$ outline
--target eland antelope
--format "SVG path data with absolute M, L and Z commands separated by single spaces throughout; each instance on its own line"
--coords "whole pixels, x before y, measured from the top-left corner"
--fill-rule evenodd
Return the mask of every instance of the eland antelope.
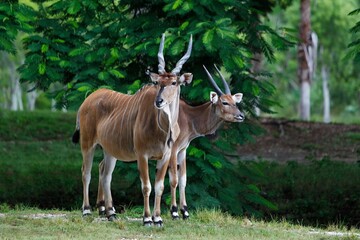
M 176 199 L 176 188 L 179 183 L 180 205 L 180 210 L 184 219 L 189 217 L 185 195 L 185 190 L 187 178 L 186 175 L 186 151 L 191 141 L 198 137 L 214 133 L 224 121 L 233 122 L 242 122 L 245 118 L 243 113 L 238 108 L 236 104 L 242 100 L 243 93 L 238 93 L 231 95 L 230 89 L 225 79 L 217 67 L 215 67 L 222 80 L 225 89 L 225 93 L 222 92 L 208 71 L 204 65 L 204 68 L 215 91 L 210 93 L 210 101 L 199 106 L 193 107 L 182 101 L 180 103 L 178 122 L 180 129 L 180 134 L 172 147 L 171 157 L 169 165 L 169 175 L 171 190 L 171 214 L 174 219 L 179 217 Z
M 160 203 L 164 185 L 164 179 L 167 169 L 171 152 L 171 146 L 180 133 L 177 120 L 179 111 L 180 85 L 189 84 L 192 80 L 192 73 L 186 73 L 179 76 L 182 66 L 190 58 L 192 46 L 192 36 L 190 39 L 187 51 L 183 57 L 178 61 L 174 69 L 169 73 L 165 71 L 165 64 L 163 52 L 165 36 L 163 33 L 158 54 L 158 74 L 150 72 L 150 77 L 154 85 L 146 85 L 133 95 L 128 95 L 105 89 L 98 90 L 88 96 L 78 110 L 76 129 L 73 138 L 74 143 L 80 141 L 83 160 L 82 170 L 83 192 L 83 202 L 82 209 L 83 215 L 91 214 L 91 208 L 89 202 L 89 186 L 95 146 L 100 145 L 103 150 L 104 157 L 99 166 L 99 188 L 97 202 L 100 211 L 104 211 L 109 220 L 116 219 L 110 187 L 113 171 L 117 160 L 121 160 L 126 162 L 137 161 L 144 201 L 143 224 L 148 225 L 154 224 L 162 225 L 162 219 L 160 215 Z M 148 170 L 148 159 L 158 160 L 155 187 L 155 201 L 153 214 L 151 217 L 149 202 L 149 196 L 151 192 L 151 185 Z

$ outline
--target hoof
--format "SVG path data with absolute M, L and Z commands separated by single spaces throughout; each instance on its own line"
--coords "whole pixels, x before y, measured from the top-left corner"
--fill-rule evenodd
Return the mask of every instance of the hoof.
M 116 214 L 115 214 L 108 216 L 108 221 L 112 221 L 112 222 L 117 220 L 117 218 Z
M 182 209 L 181 208 L 181 212 L 183 219 L 183 220 L 187 220 L 189 218 L 189 214 L 188 211 L 187 206 L 183 206 L 185 207 Z
M 159 220 L 161 221 L 155 222 L 154 223 L 155 228 L 156 227 L 161 227 L 159 228 L 163 227 L 163 221 Z
M 106 211 L 105 206 L 100 206 L 98 209 L 98 213 L 100 217 L 105 217 L 106 215 Z
M 151 227 L 152 226 L 152 222 L 145 222 L 142 224 L 146 227 Z
M 84 207 L 82 211 L 83 218 L 84 217 L 91 216 L 91 207 L 89 206 L 85 207 Z
M 107 216 L 108 220 L 111 221 L 115 221 L 117 219 L 115 211 L 115 208 L 114 207 L 110 207 L 109 209 L 108 207 Z
M 98 213 L 100 217 L 105 217 L 106 215 L 106 211 L 100 211 L 99 209 L 99 213 Z
M 176 206 L 172 206 L 172 208 L 170 210 L 171 216 L 173 220 L 175 220 L 179 219 L 178 208 Z
M 159 216 L 153 216 L 152 218 L 154 226 L 158 227 L 162 227 L 163 226 L 163 222 L 161 217 Z
M 144 217 L 143 220 L 143 225 L 146 227 L 151 227 L 153 223 L 153 221 L 151 217 Z

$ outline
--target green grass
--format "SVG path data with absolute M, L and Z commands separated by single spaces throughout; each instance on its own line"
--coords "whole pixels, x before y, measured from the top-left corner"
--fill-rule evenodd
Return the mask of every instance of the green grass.
M 51 211 L 47 211 L 31 208 L 18 207 L 14 210 L 10 209 L 4 204 L 0 210 L 0 239 L 244 239 L 248 240 L 255 239 L 358 239 L 360 236 L 360 231 L 355 229 L 347 230 L 333 226 L 328 229 L 319 229 L 290 224 L 285 221 L 274 221 L 268 222 L 252 220 L 245 218 L 237 218 L 216 210 L 202 210 L 198 211 L 187 221 L 180 220 L 176 221 L 171 220 L 167 213 L 164 217 L 164 225 L 162 228 L 154 227 L 143 227 L 138 209 L 129 209 L 123 214 L 119 215 L 119 219 L 115 222 L 109 222 L 104 219 L 93 217 L 82 218 L 79 211 L 72 212 L 55 210 Z

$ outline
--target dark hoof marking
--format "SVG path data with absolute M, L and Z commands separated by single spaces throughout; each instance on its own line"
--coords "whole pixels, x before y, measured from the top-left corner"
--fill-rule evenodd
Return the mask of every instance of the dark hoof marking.
M 145 221 L 147 222 L 143 222 L 143 225 L 146 227 L 151 227 L 153 223 L 152 221 Z
M 189 217 L 188 209 L 187 206 L 184 206 L 183 209 L 180 210 L 183 218 L 183 220 L 187 220 Z
M 100 205 L 102 206 L 98 206 L 98 213 L 100 217 L 105 217 L 106 215 L 106 209 L 104 205 Z
M 106 212 L 105 201 L 101 200 L 103 201 L 99 201 L 97 204 L 98 212 L 100 217 L 104 217 L 106 216 Z M 109 210 L 113 210 L 111 207 Z
M 86 206 L 82 209 L 82 213 L 83 217 L 90 216 L 91 216 L 91 207 L 90 206 Z
M 114 214 L 109 216 L 108 217 L 108 221 L 116 221 L 117 219 L 117 218 L 116 214 Z
M 176 206 L 172 206 L 172 208 L 170 210 L 171 216 L 173 220 L 177 220 L 179 219 L 178 208 Z
M 156 217 L 153 216 L 152 219 L 154 226 L 158 227 L 162 227 L 163 226 L 163 222 L 161 217 L 160 216 Z
M 143 226 L 147 227 L 151 227 L 153 223 L 153 221 L 151 217 L 143 217 Z
M 154 226 L 159 227 L 163 227 L 163 221 L 159 220 L 161 221 L 154 222 Z

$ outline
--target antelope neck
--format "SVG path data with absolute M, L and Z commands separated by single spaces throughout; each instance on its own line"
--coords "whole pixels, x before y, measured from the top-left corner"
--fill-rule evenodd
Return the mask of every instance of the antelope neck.
M 218 129 L 220 125 L 223 121 L 216 113 L 216 106 L 210 102 L 208 102 L 196 107 L 192 107 L 192 123 L 194 129 L 197 136 L 203 135 L 207 135 L 212 134 Z

